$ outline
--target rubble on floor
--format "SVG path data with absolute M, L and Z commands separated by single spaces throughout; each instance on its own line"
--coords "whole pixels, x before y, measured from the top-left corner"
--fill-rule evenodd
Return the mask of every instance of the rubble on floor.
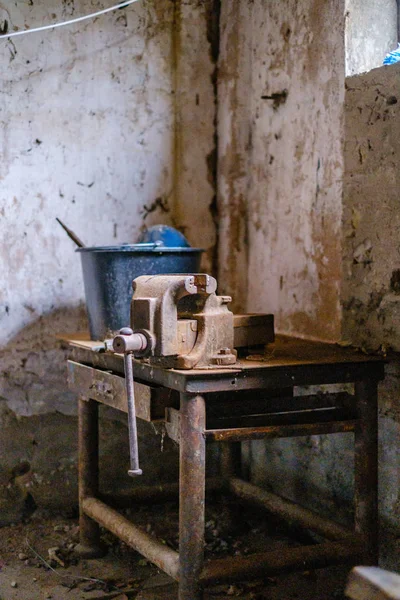
M 144 558 L 106 531 L 103 531 L 102 540 L 109 548 L 106 558 L 95 560 L 82 560 L 73 552 L 80 536 L 77 515 L 57 516 L 38 510 L 26 522 L 0 528 L 0 600 L 132 600 L 177 600 L 177 586 L 170 578 L 148 563 Z M 244 555 L 262 550 L 299 545 L 299 541 L 291 538 L 274 523 L 267 526 L 265 518 L 241 507 L 239 516 L 236 505 L 221 501 L 216 503 L 207 511 L 206 532 L 206 557 L 230 555 Z M 206 591 L 205 600 L 229 598 L 240 600 L 342 600 L 344 586 L 349 569 L 332 568 L 277 577 L 269 577 L 252 582 L 218 585 Z M 177 528 L 178 509 L 176 504 L 169 503 L 158 506 L 146 507 L 138 506 L 125 512 L 147 531 L 156 535 L 173 548 L 178 549 Z

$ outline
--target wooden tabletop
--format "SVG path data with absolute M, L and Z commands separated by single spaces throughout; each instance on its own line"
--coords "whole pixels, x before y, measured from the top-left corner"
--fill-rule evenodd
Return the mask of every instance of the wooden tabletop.
M 236 364 L 229 367 L 210 367 L 188 370 L 167 369 L 157 366 L 150 365 L 144 361 L 134 360 L 134 375 L 141 380 L 157 384 L 184 392 L 195 393 L 260 388 L 350 382 L 369 378 L 382 379 L 384 374 L 384 365 L 385 359 L 381 356 L 366 354 L 353 348 L 344 348 L 339 345 L 311 341 L 285 336 L 277 336 L 275 343 L 268 346 L 264 354 L 255 354 L 239 359 Z M 111 353 L 99 353 L 94 350 L 99 347 L 99 342 L 90 341 L 88 334 L 79 334 L 58 336 L 70 346 L 72 360 L 123 374 L 123 356 Z
M 381 355 L 365 353 L 352 347 L 344 347 L 339 344 L 318 342 L 277 334 L 275 342 L 269 345 L 263 354 L 251 354 L 238 360 L 236 364 L 229 367 L 229 371 L 246 368 L 275 367 L 293 365 L 319 364 L 326 363 L 333 364 L 347 362 L 381 362 L 385 360 Z M 62 334 L 57 337 L 66 342 L 72 347 L 76 347 L 91 352 L 95 352 L 103 342 L 90 340 L 88 332 L 82 332 L 73 334 Z M 192 372 L 201 371 L 205 369 L 193 369 Z M 227 369 L 220 367 L 216 370 L 223 371 Z M 122 360 L 122 355 L 113 355 Z

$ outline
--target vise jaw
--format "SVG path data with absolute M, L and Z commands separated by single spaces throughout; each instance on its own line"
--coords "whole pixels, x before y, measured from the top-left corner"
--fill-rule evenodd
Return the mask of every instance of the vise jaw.
M 134 332 L 144 335 L 147 340 L 146 348 L 141 353 L 135 352 L 136 357 L 147 357 L 150 363 L 170 368 L 189 369 L 214 365 L 227 365 L 235 363 L 237 354 L 234 348 L 234 316 L 227 306 L 231 301 L 230 296 L 216 296 L 217 283 L 214 277 L 204 274 L 193 275 L 170 275 L 140 276 L 133 281 L 134 292 L 131 305 L 131 324 Z

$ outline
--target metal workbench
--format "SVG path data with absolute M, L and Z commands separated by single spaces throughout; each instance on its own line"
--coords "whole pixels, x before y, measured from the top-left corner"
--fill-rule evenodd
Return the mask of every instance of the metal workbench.
M 179 490 L 179 554 L 140 529 L 106 504 L 98 488 L 98 402 L 127 412 L 122 356 L 92 351 L 96 343 L 76 338 L 69 340 L 71 355 L 68 364 L 70 389 L 79 395 L 79 469 L 81 554 L 87 557 L 100 555 L 99 524 L 105 527 L 179 582 L 179 600 L 199 600 L 203 597 L 202 588 L 212 583 L 246 579 L 289 570 L 316 568 L 334 564 L 377 563 L 378 542 L 377 491 L 377 385 L 384 375 L 384 362 L 382 358 L 370 356 L 337 346 L 280 337 L 264 356 L 254 355 L 240 360 L 230 368 L 208 368 L 186 371 L 170 370 L 133 360 L 137 416 L 148 421 L 164 420 L 167 433 L 180 446 L 180 482 L 175 486 L 138 488 L 133 493 L 144 502 Z M 240 478 L 238 443 L 248 440 L 334 433 L 353 432 L 355 436 L 355 519 L 353 532 L 289 501 L 263 490 Z M 221 443 L 221 469 L 220 486 L 243 502 L 249 502 L 318 534 L 323 541 L 317 544 L 241 557 L 232 557 L 204 562 L 204 518 L 206 475 L 205 444 L 209 440 Z M 300 396 L 292 394 L 295 386 L 354 383 L 354 394 L 342 392 L 336 394 Z

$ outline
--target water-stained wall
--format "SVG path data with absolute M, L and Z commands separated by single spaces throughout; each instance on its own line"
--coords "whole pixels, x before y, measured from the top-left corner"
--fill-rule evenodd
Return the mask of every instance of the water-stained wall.
M 348 78 L 346 95 L 344 201 L 343 227 L 344 231 L 344 281 L 343 288 L 344 320 L 343 324 L 344 336 L 358 345 L 371 349 L 378 349 L 380 345 L 400 350 L 399 334 L 400 330 L 400 258 L 399 245 L 400 215 L 398 209 L 400 178 L 397 158 L 400 148 L 398 123 L 400 100 L 400 88 L 399 84 L 400 64 L 373 70 L 368 73 Z
M 75 399 L 66 389 L 65 354 L 55 335 L 87 328 L 79 256 L 74 253 L 74 245 L 54 220 L 58 216 L 80 236 L 86 245 L 106 245 L 135 241 L 143 225 L 160 222 L 175 225 L 185 232 L 192 244 L 206 249 L 205 269 L 213 270 L 215 236 L 215 69 L 214 32 L 211 15 L 214 1 L 188 3 L 168 0 L 143 0 L 131 6 L 73 26 L 0 41 L 0 266 L 0 413 L 12 426 L 18 422 L 21 434 L 32 426 L 27 422 L 16 421 L 17 417 L 46 413 L 75 414 Z M 20 30 L 84 15 L 111 5 L 106 1 L 71 0 L 51 3 L 39 0 L 26 3 L 1 3 L 0 26 L 5 31 Z M 43 418 L 40 438 L 28 453 L 23 443 L 17 448 L 0 443 L 0 470 L 21 459 L 29 459 L 34 468 L 57 471 L 53 464 L 45 466 L 36 444 L 46 445 L 57 417 Z M 65 433 L 65 443 L 51 453 L 57 462 L 76 460 L 76 449 L 70 422 L 60 417 L 60 441 Z M 50 485 L 53 476 L 41 478 Z M 13 441 L 10 427 L 7 439 Z
M 0 107 L 1 121 L 1 199 L 0 306 L 2 359 L 1 394 L 20 415 L 48 411 L 71 399 L 62 389 L 56 398 L 54 387 L 64 367 L 55 348 L 54 334 L 85 327 L 82 308 L 83 288 L 79 257 L 74 252 L 74 246 L 54 220 L 57 216 L 71 227 L 87 245 L 104 245 L 135 240 L 147 211 L 162 205 L 161 211 L 171 210 L 173 181 L 171 158 L 174 138 L 171 49 L 173 12 L 166 1 L 163 7 L 139 3 L 128 10 L 119 11 L 79 25 L 0 42 L 2 64 Z M 11 5 L 7 12 L 2 8 L 1 17 L 11 30 L 64 19 L 90 12 L 95 6 L 82 0 L 49 6 L 41 3 Z
M 343 121 L 345 66 L 344 23 L 344 1 L 285 2 L 257 0 L 249 4 L 238 1 L 222 3 L 218 125 L 219 140 L 218 185 L 220 217 L 219 240 L 219 278 L 226 291 L 234 295 L 236 308 L 275 313 L 277 331 L 328 340 L 340 339 L 341 233 L 343 156 Z M 346 516 L 351 496 L 351 469 L 331 466 L 340 449 L 345 464 L 351 454 L 348 438 L 335 436 L 334 446 L 324 439 L 312 438 L 255 442 L 246 448 L 248 474 L 254 482 L 267 486 L 296 501 L 333 512 L 341 505 L 339 518 Z
M 398 162 L 399 148 L 400 65 L 378 69 L 366 74 L 348 78 L 345 92 L 345 22 L 351 18 L 354 29 L 369 6 L 371 20 L 377 3 L 350 2 L 353 12 L 346 16 L 344 1 L 282 2 L 256 0 L 251 3 L 236 2 L 222 3 L 220 80 L 219 87 L 219 274 L 225 291 L 234 294 L 236 307 L 275 313 L 279 331 L 330 340 L 344 339 L 366 349 L 399 348 L 400 286 L 399 218 L 398 199 L 400 186 Z M 246 447 L 246 465 L 249 477 L 255 482 L 340 521 L 352 523 L 354 450 L 352 434 L 254 442 Z M 379 387 L 379 503 L 382 566 L 399 569 L 399 465 L 400 427 L 399 414 L 400 376 L 397 362 L 389 364 L 385 381 Z M 370 40 L 368 31 L 359 30 L 348 65 L 361 68 L 360 43 L 371 45 L 381 61 L 383 44 L 395 29 L 393 2 L 383 2 L 375 31 L 382 31 L 391 19 L 385 40 Z
M 0 256 L 0 305 L 2 368 L 0 393 L 21 414 L 46 411 L 70 398 L 63 391 L 55 398 L 53 376 L 59 380 L 62 367 L 54 346 L 54 332 L 73 331 L 86 326 L 82 307 L 83 289 L 79 258 L 74 252 L 74 246 L 54 220 L 58 216 L 73 229 L 87 245 L 105 245 L 136 240 L 142 225 L 157 222 L 173 223 L 184 230 L 194 245 L 212 249 L 215 233 L 211 204 L 215 193 L 212 180 L 207 177 L 210 168 L 208 156 L 214 149 L 214 92 L 212 78 L 214 66 L 211 54 L 211 41 L 207 40 L 209 2 L 189 9 L 165 0 L 161 2 L 144 1 L 122 10 L 70 27 L 0 42 L 1 59 L 4 66 L 1 73 L 0 115 L 2 124 L 0 136 L 0 229 L 2 241 Z M 13 5 L 0 11 L 1 22 L 11 31 L 81 15 L 102 7 L 104 3 L 76 0 L 52 7 L 42 2 Z M 192 213 L 184 205 L 192 206 L 194 195 L 198 212 L 195 227 Z M 176 21 L 183 23 L 176 34 Z
M 226 290 L 236 295 L 236 306 L 275 313 L 279 331 L 332 340 L 342 338 L 366 349 L 392 346 L 399 351 L 400 263 L 398 237 L 398 109 L 400 100 L 399 65 L 348 78 L 345 92 L 344 3 L 328 2 L 281 3 L 256 1 L 245 6 L 240 1 L 223 5 L 219 114 L 220 277 Z M 353 436 L 345 434 L 338 436 L 313 436 L 301 439 L 257 442 L 247 448 L 247 466 L 252 480 L 343 522 L 351 522 L 353 495 Z M 381 554 L 382 565 L 398 569 L 399 529 L 399 373 L 398 365 L 393 361 L 379 390 L 379 441 Z
M 345 159 L 343 211 L 343 338 L 368 351 L 400 351 L 400 250 L 399 239 L 400 227 L 399 200 L 400 178 L 398 165 L 399 141 L 400 65 L 396 64 L 351 77 L 346 80 L 345 133 Z M 392 361 L 388 366 L 385 380 L 380 386 L 379 402 L 380 464 L 380 520 L 382 531 L 382 558 L 393 569 L 399 569 L 399 530 L 400 498 L 399 494 L 400 434 L 400 373 L 399 364 L 392 354 Z
M 342 110 L 344 87 L 344 5 L 342 1 L 285 2 L 257 0 L 244 6 L 239 2 L 223 3 L 219 113 L 220 130 L 219 191 L 221 214 L 220 241 L 220 274 L 225 290 L 234 293 L 237 306 L 260 312 L 274 312 L 278 331 L 335 341 L 340 335 L 341 192 L 342 156 Z

